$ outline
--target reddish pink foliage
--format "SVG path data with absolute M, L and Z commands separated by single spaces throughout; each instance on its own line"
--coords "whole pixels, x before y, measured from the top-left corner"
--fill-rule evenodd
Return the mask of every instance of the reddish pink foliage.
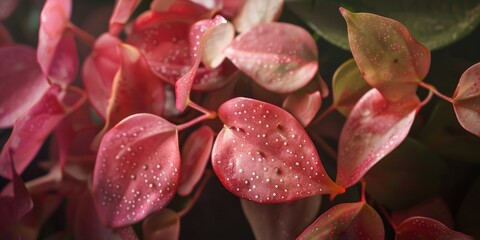
M 217 137 L 212 153 L 212 164 L 215 172 L 224 186 L 234 194 L 242 198 L 255 202 L 274 203 L 287 202 L 319 194 L 336 194 L 345 191 L 332 182 L 324 170 L 316 149 L 302 126 L 287 112 L 273 105 L 256 100 L 244 98 L 234 98 L 224 103 L 219 109 L 219 117 L 225 125 Z
M 129 19 L 131 15 L 134 11 L 140 2 L 140 0 L 117 0 L 116 5 L 109 22 L 109 33 L 115 36 L 119 34 L 121 31 L 123 27 Z
M 314 76 L 318 69 L 317 54 L 317 48 L 315 42 L 308 32 L 297 26 L 285 23 L 269 23 L 259 25 L 244 33 L 238 36 L 225 51 L 226 56 L 241 70 L 266 89 L 278 93 L 283 93 L 292 92 L 306 85 Z
M 460 123 L 466 130 L 480 137 L 480 63 L 477 63 L 465 71 L 461 77 L 455 92 L 452 98 L 455 112 Z
M 242 7 L 246 0 L 223 0 L 223 8 L 221 9 L 221 13 L 223 16 L 230 17 L 230 18 L 235 16 Z
M 447 227 L 441 223 L 435 220 L 429 218 L 423 217 L 413 217 L 404 221 L 401 225 L 397 227 L 395 240 L 473 240 L 473 238 L 465 234 L 458 232 L 452 230 Z
M 411 127 L 420 103 L 418 97 L 414 96 L 398 102 L 389 102 L 377 89 L 371 89 L 356 104 L 349 116 L 344 126 L 339 140 L 338 155 L 338 166 L 336 183 L 346 188 L 351 186 L 359 181 L 366 172 L 376 163 L 398 146 L 406 137 Z
M 364 239 L 383 240 L 385 236 L 383 224 L 382 220 L 376 211 L 365 202 L 358 202 L 356 203 L 344 203 L 336 205 L 324 213 L 301 234 L 297 239 L 301 240 L 306 239 Z
M 59 98 L 61 91 L 59 86 L 54 85 L 44 95 L 31 109 L 20 117 L 15 123 L 12 134 L 3 148 L 0 157 L 0 175 L 6 178 L 10 178 L 11 174 L 10 172 L 8 152 L 10 148 L 14 152 L 13 156 L 17 172 L 21 173 L 30 163 L 50 133 L 66 115 L 65 107 Z
M 280 16 L 282 9 L 284 0 L 264 0 L 260 1 L 256 0 L 246 0 L 240 3 L 236 3 L 237 7 L 241 6 L 236 15 L 233 21 L 237 31 L 243 33 L 258 25 L 275 21 Z
M 100 36 L 96 41 L 93 47 L 93 51 L 86 59 L 83 65 L 82 74 L 83 82 L 90 102 L 100 116 L 105 119 L 107 114 L 108 101 L 110 97 L 115 74 L 119 69 L 121 62 L 120 56 L 118 50 L 118 48 L 121 43 L 119 39 L 107 33 Z
M 35 57 L 35 50 L 29 46 L 19 45 L 11 45 L 0 48 L 0 79 L 3 81 L 0 81 L 0 128 L 11 127 L 20 115 L 26 112 L 35 104 L 36 104 L 47 90 L 49 86 L 47 81 L 43 75 Z
M 310 92 L 300 92 L 290 93 L 285 99 L 283 103 L 283 108 L 292 114 L 298 121 L 302 123 L 303 126 L 307 126 L 313 119 L 320 108 L 321 107 L 322 99 L 321 93 L 318 91 L 308 93 Z
M 187 139 L 184 144 L 182 150 L 182 160 L 180 184 L 179 183 L 178 194 L 184 196 L 190 194 L 194 187 L 202 177 L 204 171 L 210 157 L 210 155 L 214 138 L 214 133 L 209 126 L 202 126 L 191 134 Z
M 180 155 L 178 144 L 178 136 L 176 126 L 157 116 L 150 114 L 136 114 L 125 119 L 105 134 L 101 143 L 96 162 L 93 179 L 93 188 L 95 204 L 104 225 L 111 227 L 120 227 L 127 226 L 142 220 L 151 213 L 162 209 L 168 204 L 175 194 L 179 181 Z

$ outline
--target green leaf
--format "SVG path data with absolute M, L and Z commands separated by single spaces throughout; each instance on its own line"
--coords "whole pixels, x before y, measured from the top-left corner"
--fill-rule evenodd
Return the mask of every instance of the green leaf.
M 447 171 L 445 163 L 433 152 L 421 143 L 411 138 L 406 138 L 403 143 L 372 168 L 365 176 L 367 193 L 378 202 L 392 209 L 398 210 L 413 206 L 415 204 L 437 193 L 441 187 Z
M 477 27 L 480 21 L 480 3 L 476 0 L 451 0 L 447 1 L 425 0 L 372 1 L 346 0 L 341 1 L 335 0 L 316 0 L 313 4 L 309 1 L 294 0 L 286 3 L 286 6 L 302 19 L 314 30 L 321 36 L 331 43 L 344 49 L 349 50 L 346 27 L 340 16 L 336 11 L 339 7 L 343 6 L 356 11 L 371 12 L 395 19 L 404 24 L 419 41 L 430 49 L 434 50 L 451 44 L 467 35 Z

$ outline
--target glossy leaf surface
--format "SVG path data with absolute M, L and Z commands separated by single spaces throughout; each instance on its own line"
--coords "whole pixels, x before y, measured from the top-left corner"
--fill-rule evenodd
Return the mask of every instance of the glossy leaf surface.
M 355 203 L 344 203 L 336 205 L 324 213 L 313 223 L 297 238 L 298 240 L 317 239 L 364 239 L 383 240 L 385 236 L 383 224 L 382 220 L 376 211 L 366 203 L 362 202 Z
M 144 219 L 148 215 L 165 207 L 173 197 L 178 186 L 180 162 L 180 154 L 178 144 L 178 136 L 176 127 L 162 118 L 151 114 L 136 114 L 125 119 L 105 134 L 100 145 L 95 167 L 93 179 L 93 188 L 95 204 L 101 219 L 104 224 L 111 227 L 120 227 L 130 225 Z
M 448 178 L 447 171 L 448 173 L 447 164 L 433 152 L 421 143 L 411 138 L 406 138 L 399 146 L 369 170 L 365 176 L 367 193 L 379 203 L 388 207 L 388 208 L 397 210 L 404 209 L 431 197 L 439 192 L 444 183 L 444 179 Z
M 134 11 L 140 2 L 140 0 L 117 0 L 116 3 L 115 7 L 109 22 L 109 33 L 113 35 L 118 35 L 121 31 L 123 27 L 127 22 L 131 15 Z
M 435 220 L 429 218 L 421 217 L 413 217 L 406 220 L 400 225 L 396 228 L 396 240 L 473 240 L 473 238 L 469 236 L 459 232 L 454 231 L 450 229 L 441 223 Z
M 243 211 L 252 229 L 257 240 L 266 240 L 270 239 L 285 240 L 295 239 L 315 218 L 320 208 L 321 200 L 321 196 L 314 196 L 312 197 L 298 200 L 291 203 L 263 204 L 252 202 L 241 198 L 241 203 Z
M 185 196 L 190 194 L 194 187 L 201 178 L 210 157 L 214 138 L 214 133 L 210 127 L 206 126 L 203 126 L 196 130 L 189 136 L 184 144 L 181 152 L 182 158 L 181 174 L 178 190 L 178 195 Z
M 415 117 L 416 112 L 420 102 L 416 96 L 393 103 L 384 98 L 380 92 L 375 89 L 370 89 L 359 101 L 355 106 L 349 116 L 342 130 L 339 141 L 338 154 L 338 169 L 336 183 L 345 188 L 351 186 L 360 180 L 369 169 L 399 145 L 407 135 Z
M 293 115 L 302 125 L 306 127 L 313 119 L 320 108 L 321 107 L 322 99 L 321 93 L 318 91 L 312 92 L 308 92 L 298 92 L 290 93 L 285 99 L 282 107 Z
M 317 56 L 317 48 L 315 42 L 308 32 L 297 26 L 285 23 L 268 23 L 257 26 L 235 38 L 231 45 L 225 50 L 226 56 L 241 70 L 266 89 L 278 93 L 285 93 L 294 91 L 306 85 L 314 76 L 318 69 Z
M 11 127 L 17 119 L 19 117 L 37 103 L 49 87 L 48 83 L 36 61 L 35 50 L 29 46 L 23 45 L 11 45 L 0 48 L 0 92 L 0 128 L 4 128 Z
M 255 202 L 276 203 L 285 202 L 320 194 L 342 193 L 344 190 L 333 183 L 325 172 L 315 147 L 302 126 L 286 111 L 273 105 L 256 100 L 245 98 L 234 98 L 221 105 L 218 112 L 220 119 L 224 124 L 224 128 L 220 132 L 215 142 L 212 153 L 212 164 L 215 172 L 224 186 L 231 192 L 239 197 Z
M 284 0 L 264 0 L 260 1 L 254 0 L 245 0 L 233 21 L 234 24 L 237 31 L 241 33 L 245 32 L 260 24 L 272 22 L 278 18 L 282 10 Z
M 376 88 L 388 99 L 392 101 L 397 101 L 415 95 L 417 88 L 417 83 L 422 81 L 425 77 L 428 71 L 430 64 L 430 54 L 429 50 L 418 42 L 403 25 L 395 20 L 368 13 L 352 13 L 341 7 L 340 11 L 347 22 L 350 47 L 356 62 L 364 78 L 371 86 Z
M 344 116 L 348 116 L 356 103 L 371 87 L 367 84 L 363 78 L 361 73 L 354 59 L 350 59 L 342 64 L 335 72 L 332 81 L 333 100 L 337 110 Z
M 154 240 L 158 239 L 171 240 L 175 240 L 179 239 L 180 231 L 180 216 L 174 211 L 167 208 L 149 217 L 142 223 L 143 232 L 145 240 Z
M 461 77 L 456 90 L 452 98 L 454 107 L 458 120 L 463 127 L 468 131 L 480 137 L 480 63 L 477 63 L 465 71 Z
M 0 176 L 7 178 L 11 178 L 9 156 L 9 149 L 13 150 L 13 157 L 15 162 L 15 166 L 18 173 L 22 173 L 24 169 L 28 166 L 35 156 L 45 140 L 51 132 L 63 118 L 66 114 L 65 108 L 59 98 L 60 90 L 58 86 L 52 86 L 45 94 L 29 111 L 24 114 L 16 121 L 11 135 L 7 142 L 3 147 L 0 157 Z
M 286 1 L 286 6 L 292 11 L 317 33 L 329 42 L 346 50 L 349 49 L 346 26 L 341 17 L 337 12 L 339 7 L 346 6 L 357 11 L 376 13 L 397 20 L 405 25 L 420 42 L 432 50 L 439 49 L 459 40 L 473 31 L 480 22 L 480 4 L 475 0 L 466 0 L 446 1 L 439 3 L 428 0 L 411 1 L 405 0 L 384 2 L 379 0 L 369 1 L 341 0 L 343 1 L 331 0 L 316 0 L 315 2 L 298 0 Z
M 83 65 L 82 72 L 82 78 L 90 102 L 100 116 L 105 119 L 107 115 L 108 102 L 110 98 L 115 75 L 121 64 L 121 59 L 118 50 L 121 43 L 119 39 L 109 34 L 102 34 L 96 41 L 93 47 L 93 51 L 86 59 Z

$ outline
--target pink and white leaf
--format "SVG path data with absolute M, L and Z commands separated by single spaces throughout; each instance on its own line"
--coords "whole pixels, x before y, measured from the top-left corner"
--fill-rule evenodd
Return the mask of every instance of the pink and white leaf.
M 338 166 L 336 183 L 341 186 L 347 188 L 358 182 L 370 168 L 399 145 L 405 139 L 414 120 L 415 116 L 420 104 L 418 97 L 414 96 L 410 97 L 398 102 L 389 102 L 377 89 L 371 89 L 356 104 L 349 116 L 342 130 L 339 141 L 338 154 Z
M 13 126 L 14 122 L 40 100 L 49 87 L 49 85 L 40 68 L 36 60 L 34 48 L 24 45 L 11 45 L 0 48 L 0 79 L 3 79 L 0 82 L 0 128 L 5 128 Z
M 316 195 L 342 193 L 344 189 L 334 184 L 325 172 L 315 147 L 300 123 L 286 111 L 271 104 L 248 98 L 234 98 L 221 105 L 218 112 L 220 120 L 224 123 L 224 127 L 217 136 L 212 152 L 212 165 L 216 174 L 226 189 L 239 197 L 252 201 L 262 203 L 273 203 L 288 202 Z
M 293 115 L 302 125 L 306 127 L 313 119 L 320 108 L 322 101 L 322 97 L 320 91 L 315 91 L 313 92 L 298 92 L 290 93 L 285 99 L 282 107 Z
M 204 172 L 206 166 L 210 157 L 212 147 L 214 138 L 214 133 L 209 126 L 203 126 L 193 132 L 187 139 L 183 146 L 181 154 L 182 156 L 182 161 L 181 174 L 180 181 L 178 189 L 178 194 L 182 196 L 186 196 L 190 194 L 194 187 L 198 182 L 201 178 Z
M 344 203 L 336 205 L 324 213 L 313 223 L 297 238 L 298 240 L 319 239 L 362 239 L 383 240 L 385 237 L 385 232 L 382 220 L 376 211 L 365 202 L 358 202 L 356 203 Z
M 171 201 L 178 187 L 180 163 L 180 153 L 178 143 L 178 134 L 176 126 L 157 116 L 151 114 L 144 113 L 133 115 L 125 119 L 105 134 L 100 145 L 95 167 L 93 179 L 93 185 L 94 201 L 102 223 L 109 227 L 122 227 L 131 225 L 142 220 L 152 213 L 161 210 Z
M 209 68 L 217 68 L 222 63 L 225 58 L 224 49 L 231 43 L 234 38 L 235 34 L 234 28 L 232 24 L 228 22 L 224 24 L 220 24 L 212 28 L 210 36 L 206 40 L 202 55 L 202 63 Z
M 121 43 L 120 39 L 110 34 L 106 33 L 98 38 L 94 44 L 92 53 L 88 56 L 84 62 L 82 70 L 82 79 L 90 102 L 96 111 L 102 118 L 106 119 L 107 114 L 108 102 L 111 94 L 114 77 L 120 66 L 121 60 L 118 49 Z
M 460 79 L 457 87 L 452 99 L 453 106 L 458 120 L 461 125 L 468 131 L 480 137 L 480 63 L 477 63 L 465 71 L 462 75 Z
M 315 75 L 318 69 L 317 54 L 317 48 L 315 42 L 309 33 L 304 29 L 294 25 L 285 23 L 265 23 L 257 26 L 235 38 L 232 43 L 225 51 L 226 56 L 242 71 L 263 87 L 271 91 L 278 93 L 286 93 L 295 91 L 306 85 Z
M 419 240 L 423 239 L 432 240 L 473 240 L 474 238 L 465 234 L 450 229 L 441 223 L 435 220 L 429 218 L 423 217 L 412 217 L 406 220 L 395 229 L 396 233 L 395 240 Z
M 30 164 L 45 140 L 51 132 L 60 122 L 64 118 L 67 113 L 65 108 L 60 99 L 61 90 L 59 86 L 53 85 L 36 104 L 19 118 L 16 120 L 12 133 L 3 148 L 0 157 L 0 176 L 7 178 L 11 178 L 10 166 L 8 152 L 11 148 L 13 152 L 13 157 L 15 160 L 15 166 L 18 173 L 22 173 L 25 168 Z
M 284 0 L 264 0 L 260 1 L 256 0 L 245 0 L 244 3 L 236 3 L 242 6 L 233 20 L 236 30 L 241 33 L 245 32 L 260 24 L 273 22 L 278 19 L 281 13 L 283 5 Z
M 127 22 L 134 11 L 139 4 L 141 0 L 117 0 L 116 3 L 115 7 L 109 22 L 109 33 L 115 36 L 119 34 L 121 31 L 123 27 Z
M 392 101 L 397 101 L 415 95 L 419 82 L 423 81 L 429 69 L 431 58 L 429 49 L 421 44 L 415 39 L 404 25 L 392 19 L 369 13 L 353 13 L 341 7 L 340 11 L 347 23 L 349 43 L 354 58 L 364 78 L 372 87 L 376 88 L 388 99 Z

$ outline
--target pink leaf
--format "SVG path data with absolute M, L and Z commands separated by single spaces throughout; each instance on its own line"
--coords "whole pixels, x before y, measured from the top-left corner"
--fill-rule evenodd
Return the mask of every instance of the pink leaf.
M 439 197 L 435 197 L 426 201 L 424 201 L 410 208 L 401 211 L 397 211 L 393 212 L 391 217 L 393 222 L 399 226 L 402 222 L 411 217 L 418 216 L 427 217 L 435 220 L 440 222 L 450 228 L 453 228 L 454 224 L 450 210 L 448 206 L 443 199 Z
M 452 98 L 452 101 L 457 118 L 461 125 L 468 131 L 480 137 L 480 63 L 477 63 L 468 69 L 462 74 L 455 92 Z
M 314 76 L 318 69 L 317 54 L 317 48 L 313 39 L 307 31 L 297 26 L 285 23 L 269 23 L 256 26 L 249 31 L 239 35 L 225 51 L 226 56 L 241 70 L 253 79 L 259 84 L 268 90 L 279 93 L 285 93 L 294 91 L 306 85 Z
M 335 206 L 324 213 L 313 223 L 297 238 L 298 240 L 311 239 L 362 239 L 383 240 L 385 237 L 384 229 L 382 220 L 376 211 L 364 202 L 358 202 L 356 203 L 343 203 Z
M 141 53 L 134 47 L 123 43 L 119 48 L 121 60 L 121 67 L 116 76 L 112 88 L 112 92 L 107 111 L 107 118 L 104 130 L 107 130 L 119 122 L 126 117 L 136 113 L 150 113 L 160 115 L 163 113 L 165 97 L 164 93 L 163 82 L 154 74 L 150 70 L 146 61 Z
M 179 239 L 180 231 L 180 216 L 174 211 L 167 208 L 153 215 L 148 218 L 142 223 L 143 232 L 145 240 L 154 240 L 158 239 L 169 240 L 175 240 Z
M 404 221 L 401 225 L 397 227 L 395 240 L 473 240 L 473 238 L 465 234 L 458 232 L 452 230 L 447 227 L 441 223 L 435 220 L 429 218 L 423 217 L 413 217 Z
M 235 16 L 242 7 L 246 0 L 223 0 L 223 8 L 221 9 L 221 13 L 222 15 L 230 18 Z
M 398 102 L 389 102 L 377 89 L 371 89 L 356 104 L 349 116 L 343 128 L 339 141 L 338 153 L 337 184 L 346 188 L 351 186 L 360 180 L 365 173 L 375 164 L 399 145 L 406 137 L 413 122 L 415 115 L 420 103 L 418 97 L 414 96 Z
M 102 140 L 96 162 L 93 180 L 93 189 L 95 202 L 97 210 L 103 223 L 110 227 L 120 227 L 127 226 L 142 220 L 151 213 L 164 208 L 174 196 L 178 185 L 179 177 L 178 171 L 180 167 L 180 153 L 178 143 L 178 135 L 176 126 L 155 115 L 143 113 L 130 116 L 106 133 Z
M 152 0 L 151 4 L 150 5 L 150 9 L 154 11 L 161 12 L 168 10 L 173 3 L 178 0 Z
M 47 137 L 63 118 L 66 114 L 65 106 L 60 102 L 59 95 L 61 90 L 59 86 L 54 85 L 44 95 L 31 109 L 20 117 L 15 123 L 12 134 L 3 148 L 0 157 L 0 176 L 7 178 L 11 177 L 8 153 L 9 149 L 12 149 L 14 153 L 13 155 L 17 172 L 21 173 L 29 165 Z
M 38 38 L 37 59 L 44 74 L 52 81 L 63 85 L 71 83 L 74 79 L 78 68 L 78 59 L 74 37 L 72 33 L 65 31 L 67 30 L 71 13 L 71 0 L 47 0 L 42 10 L 40 26 Z
M 298 92 L 290 93 L 285 99 L 283 103 L 283 108 L 289 112 L 294 116 L 295 116 L 298 121 L 302 123 L 302 125 L 306 127 L 313 119 L 320 108 L 322 101 L 322 97 L 319 91 L 308 93 L 310 92 Z
M 213 143 L 214 133 L 209 126 L 202 126 L 191 134 L 187 139 L 183 146 L 182 151 L 182 164 L 180 181 L 178 191 L 178 195 L 185 196 L 190 194 L 194 187 L 198 182 L 201 178 L 209 159 Z
M 418 83 L 424 79 L 428 71 L 430 64 L 430 53 L 428 49 L 420 43 L 413 37 L 405 26 L 395 20 L 368 13 L 352 13 L 341 7 L 340 11 L 347 23 L 348 29 L 348 35 L 351 51 L 365 80 L 373 87 L 377 88 L 386 98 L 392 101 L 397 101 L 406 97 L 410 97 L 416 93 Z
M 344 189 L 334 184 L 325 172 L 315 147 L 302 126 L 286 111 L 273 105 L 256 100 L 245 98 L 235 98 L 224 103 L 219 109 L 219 116 L 224 125 L 215 142 L 212 153 L 212 161 L 213 169 L 224 186 L 231 192 L 239 197 L 256 202 L 275 203 L 286 202 L 321 194 L 331 194 L 342 193 Z
M 111 94 L 114 77 L 120 66 L 121 62 L 120 56 L 118 50 L 118 48 L 121 43 L 119 39 L 107 33 L 100 36 L 94 44 L 92 53 L 88 56 L 83 65 L 82 73 L 82 77 L 90 102 L 100 116 L 105 119 L 107 114 L 108 102 Z
M 115 36 L 119 34 L 125 24 L 129 19 L 131 15 L 134 11 L 140 2 L 140 0 L 117 0 L 116 3 L 115 8 L 110 19 L 109 24 L 109 33 Z
M 2 79 L 0 82 L 0 128 L 11 127 L 20 115 L 24 113 L 37 103 L 47 90 L 49 86 L 47 81 L 43 75 L 35 57 L 35 50 L 29 46 L 21 45 L 11 45 L 0 48 L 0 79 Z
M 222 63 L 225 58 L 225 56 L 223 52 L 226 47 L 231 43 L 235 35 L 235 31 L 232 24 L 227 22 L 228 23 L 218 25 L 213 27 L 210 34 L 209 38 L 207 38 L 205 42 L 205 46 L 202 53 L 202 63 L 209 68 L 214 68 L 218 67 Z
M 190 29 L 190 33 L 189 37 L 190 41 L 190 53 L 191 61 L 193 64 L 189 71 L 176 81 L 175 85 L 176 107 L 180 112 L 184 111 L 188 103 L 190 93 L 198 67 L 199 67 L 207 40 L 214 34 L 220 25 L 227 24 L 227 20 L 219 15 L 217 15 L 214 19 L 210 20 L 202 20 L 195 23 Z
M 241 199 L 241 203 L 243 211 L 255 235 L 255 239 L 260 240 L 276 239 L 277 240 L 287 240 L 294 239 L 315 219 L 320 208 L 321 200 L 321 196 L 314 196 L 312 197 L 298 200 L 291 203 L 267 204 L 260 204 Z
M 241 8 L 236 16 L 233 21 L 236 28 L 238 32 L 242 33 L 247 31 L 258 25 L 275 21 L 280 15 L 283 5 L 284 0 L 264 0 L 260 1 L 256 0 L 245 0 Z

